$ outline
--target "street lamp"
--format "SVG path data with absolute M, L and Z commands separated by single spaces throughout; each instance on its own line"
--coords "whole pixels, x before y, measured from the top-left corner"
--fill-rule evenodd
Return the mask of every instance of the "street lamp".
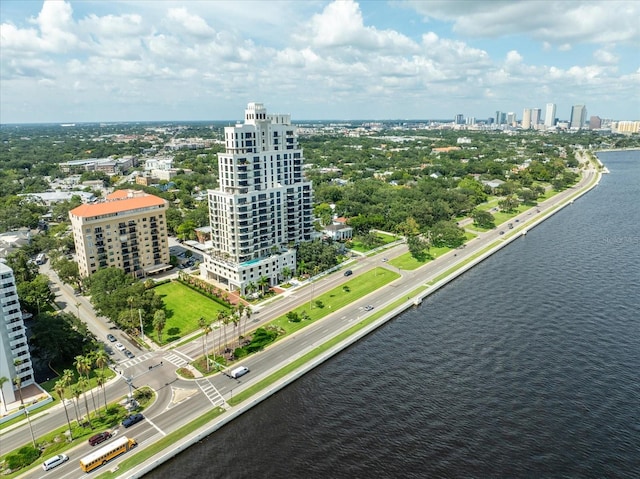
M 25 416 L 26 416 L 29 427 L 30 432 L 34 448 L 38 449 L 37 448 L 35 438 L 33 432 L 32 427 L 29 416 L 29 412 L 27 408 L 28 407 L 24 407 Z
M 141 333 L 141 338 L 143 342 L 145 340 L 144 336 L 144 332 L 142 318 L 142 310 L 140 309 L 138 310 L 139 314 L 139 317 Z

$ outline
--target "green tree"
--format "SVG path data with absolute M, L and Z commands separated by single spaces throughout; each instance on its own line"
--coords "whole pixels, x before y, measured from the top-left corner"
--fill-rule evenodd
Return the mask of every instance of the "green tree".
M 500 209 L 508 213 L 516 210 L 520 203 L 519 202 L 515 195 L 508 195 L 502 200 L 497 203 Z
M 463 244 L 465 239 L 465 235 L 464 230 L 455 223 L 451 221 L 439 221 L 430 228 L 430 238 L 433 245 L 439 247 L 457 248 Z
M 490 212 L 482 210 L 476 209 L 472 211 L 471 216 L 474 220 L 474 224 L 479 227 L 484 228 L 490 229 L 495 227 L 495 218 Z
M 9 381 L 9 378 L 3 376 L 1 377 L 0 378 L 0 394 L 4 408 L 6 414 L 8 411 L 7 406 L 4 395 L 3 388 L 4 384 Z
M 90 385 L 89 382 L 88 376 L 91 369 L 87 360 L 87 357 L 80 355 L 76 356 L 74 364 L 79 375 L 78 383 L 82 389 L 84 394 L 85 402 L 87 413 L 87 420 L 91 427 L 90 413 L 88 401 L 86 392 Z M 87 377 L 83 377 L 83 373 L 87 373 Z M 95 409 L 95 400 L 94 402 L 94 411 Z
M 157 334 L 158 342 L 161 343 L 162 341 L 162 333 L 165 327 L 166 323 L 166 314 L 164 310 L 160 309 L 154 313 L 153 322 L 153 327 Z
M 58 380 L 55 384 L 54 389 L 55 392 L 58 396 L 63 405 L 68 425 L 69 437 L 72 442 L 73 438 L 73 435 L 69 417 L 65 398 L 66 386 L 62 380 Z
M 107 401 L 105 385 L 106 380 L 105 369 L 109 363 L 109 357 L 106 351 L 102 347 L 95 352 L 94 359 L 95 364 L 101 371 L 99 376 L 97 376 L 98 384 L 102 389 L 103 391 L 105 407 L 105 414 L 107 411 Z
M 412 235 L 407 237 L 407 245 L 409 249 L 410 254 L 418 261 L 423 262 L 429 257 L 429 247 L 430 249 L 429 241 L 423 236 L 416 235 Z

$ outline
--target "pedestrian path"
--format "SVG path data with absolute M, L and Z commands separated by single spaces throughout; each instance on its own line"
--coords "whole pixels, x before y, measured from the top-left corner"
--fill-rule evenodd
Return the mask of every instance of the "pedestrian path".
M 215 407 L 221 407 L 226 408 L 226 402 L 223 397 L 220 393 L 207 378 L 196 379 L 196 383 L 202 391 L 207 397 L 213 405 Z

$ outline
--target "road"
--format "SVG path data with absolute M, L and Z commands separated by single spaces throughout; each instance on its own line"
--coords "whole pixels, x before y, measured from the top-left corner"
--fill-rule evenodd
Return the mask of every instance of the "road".
M 136 353 L 136 358 L 128 359 L 119 352 L 115 352 L 115 369 L 123 375 L 107 384 L 108 402 L 117 400 L 128 394 L 129 386 L 124 378 L 131 377 L 134 387 L 148 385 L 158 393 L 157 400 L 144 412 L 145 420 L 126 430 L 126 434 L 139 440 L 139 448 L 143 448 L 216 406 L 228 407 L 226 401 L 239 391 L 272 373 L 380 308 L 407 297 L 407 293 L 431 281 L 456 264 L 463 261 L 497 241 L 504 241 L 509 235 L 516 234 L 518 228 L 527 228 L 551 209 L 564 202 L 593 179 L 597 171 L 589 169 L 577 185 L 562 192 L 510 220 L 515 226 L 514 231 L 502 226 L 477 236 L 462 249 L 449 252 L 415 271 L 403 271 L 382 260 L 382 256 L 391 259 L 406 253 L 406 245 L 398 245 L 375 256 L 360 258 L 348 266 L 356 276 L 376 267 L 388 268 L 400 274 L 400 278 L 365 297 L 284 339 L 260 353 L 252 356 L 241 362 L 252 372 L 236 380 L 222 374 L 191 380 L 177 379 L 175 371 L 202 354 L 202 338 L 171 350 L 141 351 L 120 331 L 111 329 L 101 318 L 95 318 L 87 298 L 74 296 L 70 287 L 61 284 L 53 272 L 47 273 L 57 285 L 56 300 L 70 312 L 79 309 L 82 318 L 97 337 L 104 338 L 109 331 Z M 308 285 L 255 312 L 248 328 L 255 328 L 311 300 L 311 291 Z M 82 444 L 67 452 L 72 460 L 45 474 L 40 470 L 21 476 L 30 478 L 42 477 L 71 478 L 88 476 L 80 471 L 77 461 L 92 449 L 88 444 Z M 32 425 L 36 438 L 66 423 L 63 407 L 57 406 L 40 415 L 33 414 Z M 3 450 L 12 450 L 29 441 L 28 425 L 24 424 L 1 435 Z M 350 280 L 339 271 L 313 282 L 313 297 Z M 231 326 L 227 332 L 227 340 L 232 342 L 237 333 Z M 120 459 L 115 459 L 106 467 L 112 469 L 125 455 Z M 120 426 L 114 431 L 116 435 L 125 433 Z M 367 304 L 375 308 L 371 311 L 364 310 Z M 214 332 L 209 338 L 209 347 L 212 343 Z

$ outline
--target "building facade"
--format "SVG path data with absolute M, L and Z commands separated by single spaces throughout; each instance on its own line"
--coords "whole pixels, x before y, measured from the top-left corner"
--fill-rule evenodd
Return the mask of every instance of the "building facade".
M 15 280 L 12 269 L 0 261 L 0 376 L 9 379 L 2 386 L 3 408 L 8 403 L 14 402 L 20 399 L 14 384 L 15 378 L 19 376 L 21 388 L 34 383 L 34 375 L 22 313 L 17 293 Z
M 570 129 L 582 129 L 585 125 L 587 114 L 586 107 L 583 105 L 572 105 L 570 124 Z
M 268 114 L 262 103 L 249 103 L 245 113 L 244 123 L 225 128 L 225 153 L 218 153 L 219 171 L 219 189 L 208 191 L 211 232 L 211 249 L 201 265 L 201 276 L 231 291 L 238 290 L 244 295 L 247 285 L 268 279 L 270 285 L 278 284 L 283 278 L 285 269 L 294 274 L 296 266 L 296 244 L 312 240 L 313 226 L 312 206 L 313 200 L 312 183 L 303 176 L 303 154 L 298 144 L 296 127 L 292 125 L 289 114 Z
M 139 278 L 170 268 L 167 234 L 166 215 L 168 204 L 164 199 L 138 191 L 128 190 L 119 190 L 107 196 L 106 202 L 79 206 L 69 212 L 72 226 L 79 270 L 82 276 L 88 276 L 100 269 L 108 267 L 116 267 Z
M 527 108 L 526 107 L 523 111 L 521 126 L 524 129 L 530 129 L 531 127 L 531 109 Z
M 546 105 L 544 125 L 546 128 L 550 128 L 554 126 L 555 124 L 556 109 L 556 105 L 553 103 L 547 103 Z

